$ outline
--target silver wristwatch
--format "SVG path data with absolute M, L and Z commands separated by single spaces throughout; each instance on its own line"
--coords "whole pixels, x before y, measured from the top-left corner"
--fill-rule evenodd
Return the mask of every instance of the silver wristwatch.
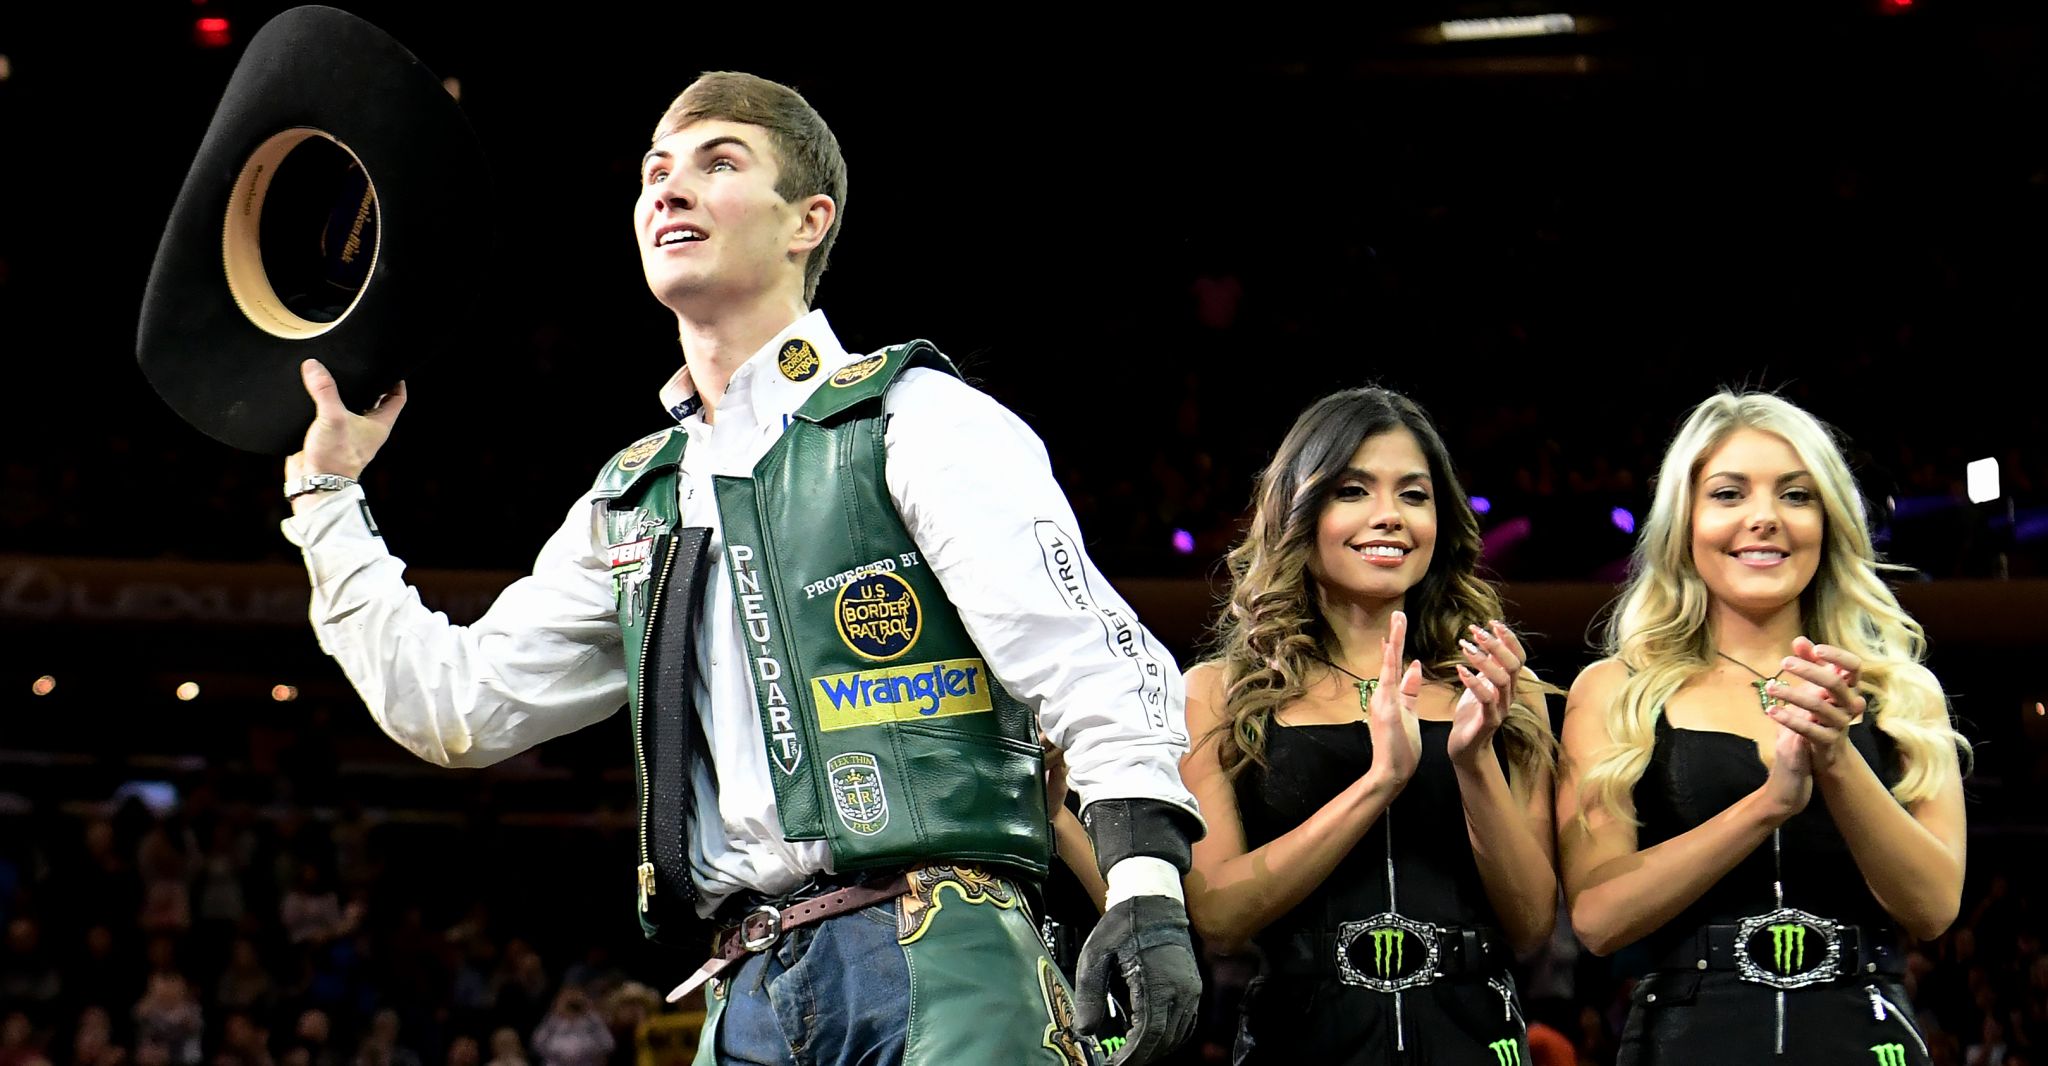
M 358 484 L 357 479 L 341 475 L 326 473 L 314 473 L 300 476 L 286 481 L 283 487 L 285 498 L 289 501 L 301 496 L 318 492 L 335 491 Z

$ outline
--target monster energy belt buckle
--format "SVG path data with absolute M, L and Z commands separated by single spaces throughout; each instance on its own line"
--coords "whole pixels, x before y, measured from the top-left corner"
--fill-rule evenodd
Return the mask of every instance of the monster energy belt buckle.
M 1829 981 L 1838 976 L 1842 927 L 1837 923 L 1794 908 L 1782 908 L 1742 920 L 1737 933 L 1736 962 L 1743 980 L 1782 990 L 1799 988 Z
M 1394 992 L 1429 984 L 1439 977 L 1440 939 L 1437 927 L 1389 911 L 1366 919 L 1341 923 L 1336 945 L 1336 959 L 1340 982 L 1384 992 Z

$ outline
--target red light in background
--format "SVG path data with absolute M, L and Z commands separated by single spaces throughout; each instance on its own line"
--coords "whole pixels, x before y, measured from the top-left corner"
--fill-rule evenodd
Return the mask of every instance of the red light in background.
M 1897 12 L 1909 9 L 1913 6 L 1914 0 L 1883 0 L 1883 8 L 1889 12 Z
M 199 46 L 209 48 L 218 48 L 227 46 L 231 42 L 229 20 L 222 17 L 203 17 L 196 20 L 194 30 L 194 39 Z

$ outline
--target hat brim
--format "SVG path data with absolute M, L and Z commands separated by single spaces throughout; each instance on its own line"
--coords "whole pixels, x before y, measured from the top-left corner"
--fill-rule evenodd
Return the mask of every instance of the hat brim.
M 143 299 L 137 338 L 137 362 L 156 391 L 184 420 L 222 443 L 253 452 L 284 454 L 297 450 L 315 411 L 299 377 L 302 360 L 316 357 L 331 370 L 350 409 L 364 410 L 447 343 L 466 313 L 483 242 L 475 227 L 462 225 L 462 208 L 484 177 L 483 155 L 473 131 L 439 79 L 393 38 L 360 18 L 332 8 L 305 5 L 280 14 L 252 38 L 230 81 L 168 219 Z M 269 244 L 296 237 L 262 211 L 265 186 L 293 141 L 316 136 L 344 147 L 367 177 L 375 212 L 340 218 L 342 232 L 370 221 L 374 246 L 361 249 L 352 301 L 331 322 L 299 318 L 283 304 L 262 272 Z M 308 232 L 320 235 L 326 255 L 325 233 L 317 219 Z

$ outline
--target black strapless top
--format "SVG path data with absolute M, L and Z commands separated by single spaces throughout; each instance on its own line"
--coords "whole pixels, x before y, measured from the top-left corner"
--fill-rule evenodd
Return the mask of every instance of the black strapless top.
M 1421 754 L 1415 776 L 1334 871 L 1301 902 L 1255 937 L 1259 944 L 1279 943 L 1297 934 L 1333 932 L 1343 923 L 1391 910 L 1419 920 L 1442 924 L 1498 926 L 1473 857 L 1454 769 L 1445 748 L 1451 722 L 1420 722 Z M 1235 793 L 1249 851 L 1295 828 L 1371 768 L 1372 746 L 1368 725 L 1360 723 L 1268 727 L 1266 768 L 1250 767 L 1236 779 Z M 1389 905 L 1389 837 L 1391 832 L 1393 878 L 1394 906 Z
M 1895 935 L 1895 924 L 1869 890 L 1817 787 L 1806 808 L 1779 828 L 1777 847 L 1768 839 L 1677 917 L 1645 939 L 1655 958 L 1663 957 L 1702 925 L 1730 923 L 1775 909 L 1773 882 L 1782 880 L 1785 905 L 1844 923 L 1880 931 L 1881 938 Z M 1659 714 L 1652 759 L 1632 793 L 1639 822 L 1638 849 L 1645 850 L 1708 821 L 1762 785 L 1769 775 L 1751 738 L 1727 732 L 1674 728 Z M 1888 787 L 1898 780 L 1900 769 L 1894 740 L 1875 727 L 1868 713 L 1848 730 L 1849 739 Z

